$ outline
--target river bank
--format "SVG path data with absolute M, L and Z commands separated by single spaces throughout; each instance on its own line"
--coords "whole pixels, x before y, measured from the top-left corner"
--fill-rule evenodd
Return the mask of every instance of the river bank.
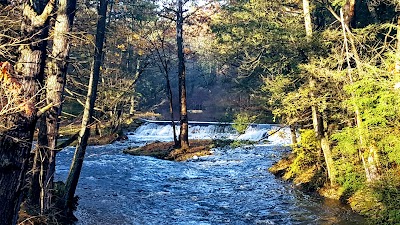
M 400 177 L 399 179 L 400 170 L 394 171 L 387 171 L 381 175 L 380 180 L 373 183 L 366 183 L 361 177 L 354 177 L 351 182 L 346 182 L 338 179 L 337 183 L 333 185 L 328 183 L 327 176 L 324 165 L 318 162 L 310 162 L 306 165 L 300 163 L 300 158 L 305 157 L 300 155 L 295 150 L 278 161 L 268 169 L 270 172 L 280 179 L 291 182 L 294 186 L 307 193 L 316 193 L 324 198 L 337 200 L 349 206 L 355 212 L 365 217 L 368 224 L 400 224 Z

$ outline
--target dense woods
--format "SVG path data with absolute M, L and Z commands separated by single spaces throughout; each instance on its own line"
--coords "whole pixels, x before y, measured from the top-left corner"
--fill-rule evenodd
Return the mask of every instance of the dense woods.
M 250 96 L 267 110 L 271 110 L 276 120 L 298 129 L 301 141 L 293 147 L 293 152 L 287 160 L 289 165 L 284 166 L 282 161 L 274 169 L 283 171 L 285 179 L 291 179 L 311 190 L 319 190 L 323 187 L 334 187 L 337 198 L 349 203 L 358 211 L 373 218 L 374 223 L 394 223 L 399 220 L 398 205 L 387 199 L 399 199 L 398 166 L 399 94 L 397 85 L 399 80 L 398 60 L 398 15 L 399 3 L 395 1 L 374 1 L 296 2 L 239 1 L 227 6 L 212 26 L 216 32 L 219 52 L 227 57 L 226 62 L 237 62 L 238 77 L 243 79 L 242 84 L 250 83 L 253 91 Z
M 302 186 L 307 191 L 318 191 L 323 195 L 339 199 L 376 224 L 400 224 L 400 113 L 400 2 L 396 0 L 326 0 L 320 1 L 298 0 L 160 1 L 153 0 L 85 1 L 66 0 L 32 1 L 0 1 L 0 203 L 0 224 L 16 224 L 20 210 L 37 217 L 36 223 L 50 224 L 54 221 L 70 221 L 77 202 L 75 192 L 90 133 L 101 137 L 121 134 L 123 125 L 140 112 L 150 112 L 165 120 L 180 121 L 180 135 L 174 137 L 175 148 L 189 149 L 188 124 L 193 120 L 234 122 L 239 132 L 250 123 L 279 123 L 292 128 L 292 153 L 276 164 L 271 171 Z M 57 141 L 61 128 L 77 126 L 72 136 L 78 140 L 74 161 L 66 184 L 54 183 L 56 153 L 62 150 Z

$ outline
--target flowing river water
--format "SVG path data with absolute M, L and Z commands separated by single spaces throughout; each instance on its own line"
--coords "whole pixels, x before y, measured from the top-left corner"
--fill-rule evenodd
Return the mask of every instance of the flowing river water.
M 129 146 L 141 146 L 147 141 L 159 139 L 165 140 L 171 137 L 163 136 L 162 129 L 169 130 L 168 125 L 156 124 L 145 124 L 129 137 L 128 141 L 101 146 L 92 146 L 88 147 L 81 176 L 76 194 L 80 197 L 78 209 L 75 213 L 79 220 L 78 224 L 94 225 L 99 224 L 168 224 L 195 225 L 217 224 L 364 224 L 363 219 L 335 201 L 328 201 L 318 197 L 305 194 L 288 183 L 275 178 L 267 169 L 289 149 L 283 145 L 288 143 L 287 131 L 269 136 L 269 143 L 236 148 L 215 149 L 212 156 L 202 157 L 183 162 L 174 162 L 142 156 L 125 155 L 121 151 Z M 57 160 L 57 180 L 65 180 L 73 154 L 74 148 L 69 147 L 59 153 Z M 212 125 L 191 126 L 191 136 L 220 135 L 231 138 L 235 135 L 231 130 L 211 129 Z M 252 127 L 246 132 L 248 137 L 264 137 L 273 127 Z

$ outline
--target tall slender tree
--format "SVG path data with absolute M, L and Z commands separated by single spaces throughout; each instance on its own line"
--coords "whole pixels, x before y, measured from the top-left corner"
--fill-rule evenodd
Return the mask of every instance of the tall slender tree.
M 95 45 L 94 56 L 91 71 L 83 117 L 77 145 L 71 166 L 65 186 L 64 196 L 65 204 L 65 212 L 67 216 L 72 216 L 72 205 L 80 175 L 86 150 L 88 139 L 90 135 L 90 125 L 93 121 L 94 104 L 96 99 L 98 82 L 99 81 L 100 69 L 102 62 L 102 58 L 105 35 L 106 19 L 107 8 L 108 0 L 100 0 L 100 5 L 98 11 L 98 16 Z
M 313 126 L 316 137 L 319 142 L 324 155 L 325 162 L 327 167 L 327 172 L 332 186 L 335 182 L 335 177 L 334 166 L 332 156 L 331 147 L 329 142 L 329 138 L 327 134 L 327 121 L 323 121 L 324 117 L 319 110 L 317 103 L 315 99 L 316 98 L 314 92 L 316 89 L 316 80 L 313 76 L 313 74 L 310 74 L 309 81 L 310 91 L 310 95 L 312 103 L 311 106 Z M 311 15 L 310 6 L 309 0 L 303 0 L 304 23 L 307 37 L 308 41 L 311 41 L 313 34 Z
M 169 23 L 166 23 L 162 30 L 160 35 L 157 35 L 157 40 L 154 41 L 150 40 L 151 44 L 155 50 L 154 52 L 157 63 L 161 73 L 163 73 L 166 81 L 166 92 L 169 103 L 169 108 L 171 123 L 172 123 L 174 144 L 177 148 L 180 144 L 177 137 L 176 132 L 176 128 L 173 104 L 174 103 L 173 98 L 173 94 L 171 84 L 171 79 L 170 75 L 171 69 L 170 64 L 172 60 L 172 54 L 170 53 L 173 49 L 169 47 L 166 41 L 167 35 L 170 28 Z
M 177 44 L 178 66 L 179 92 L 180 110 L 180 134 L 179 136 L 180 148 L 185 149 L 189 149 L 188 128 L 187 102 L 186 89 L 186 77 L 185 58 L 183 46 L 183 31 L 184 17 L 183 0 L 177 0 L 176 21 L 176 40 Z

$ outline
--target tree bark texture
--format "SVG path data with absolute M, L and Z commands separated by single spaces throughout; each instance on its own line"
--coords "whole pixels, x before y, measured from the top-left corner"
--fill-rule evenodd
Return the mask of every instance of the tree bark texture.
M 303 10 L 304 20 L 306 35 L 308 37 L 312 37 L 312 31 L 313 33 L 312 27 L 312 23 L 310 9 L 310 5 L 309 0 L 303 0 Z
M 48 34 L 47 28 L 49 15 L 53 12 L 54 0 L 48 1 L 26 1 L 24 5 L 22 25 L 21 28 L 22 32 L 21 36 L 26 40 L 24 44 L 19 50 L 19 54 L 18 61 L 15 67 L 17 81 L 20 86 L 18 92 L 15 97 L 23 104 L 18 112 L 8 115 L 5 119 L 10 127 L 4 130 L 0 134 L 0 200 L 1 204 L 0 211 L 0 225 L 5 225 L 16 224 L 21 201 L 23 196 L 23 189 L 25 178 L 27 171 L 35 126 L 37 120 L 36 115 L 37 111 L 36 106 L 39 100 L 40 83 L 42 83 L 45 63 L 46 43 L 45 39 Z
M 179 137 L 180 147 L 184 149 L 189 149 L 188 128 L 187 102 L 186 89 L 186 75 L 185 62 L 185 58 L 183 50 L 183 25 L 184 21 L 183 12 L 183 0 L 178 0 L 177 11 L 176 30 L 177 34 L 176 38 L 177 42 L 178 54 L 178 70 L 179 88 L 180 110 L 180 135 Z
M 59 131 L 59 117 L 61 114 L 63 98 L 63 94 L 65 85 L 67 71 L 70 42 L 68 36 L 72 26 L 76 8 L 76 0 L 58 0 L 57 14 L 54 29 L 53 43 L 51 56 L 53 56 L 47 65 L 48 69 L 46 88 L 46 103 L 54 106 L 45 114 L 46 118 L 47 131 L 48 147 L 49 164 L 44 184 L 45 189 L 43 195 L 44 199 L 42 210 L 49 210 L 52 202 L 51 190 L 53 189 L 53 183 L 55 171 L 55 162 L 58 131 Z
M 71 207 L 80 175 L 82 167 L 88 140 L 90 133 L 90 125 L 93 119 L 92 119 L 97 92 L 97 88 L 100 74 L 100 68 L 102 61 L 102 55 L 105 36 L 106 16 L 108 0 L 100 0 L 100 5 L 98 13 L 98 17 L 96 35 L 95 50 L 93 62 L 90 77 L 83 117 L 77 145 L 67 180 L 65 186 L 64 201 L 65 199 L 65 212 L 68 217 L 72 215 Z
M 37 206 L 42 214 L 51 207 L 51 191 L 53 187 L 53 179 L 55 172 L 55 161 L 58 131 L 59 127 L 59 116 L 61 113 L 62 95 L 64 90 L 68 56 L 69 52 L 69 42 L 68 33 L 70 32 L 76 8 L 76 0 L 59 0 L 57 6 L 57 12 L 53 35 L 53 44 L 52 48 L 51 59 L 47 62 L 47 66 L 46 93 L 45 99 L 47 104 L 52 106 L 43 116 L 39 128 L 38 147 L 35 151 L 35 158 L 29 196 L 29 202 L 31 206 Z

